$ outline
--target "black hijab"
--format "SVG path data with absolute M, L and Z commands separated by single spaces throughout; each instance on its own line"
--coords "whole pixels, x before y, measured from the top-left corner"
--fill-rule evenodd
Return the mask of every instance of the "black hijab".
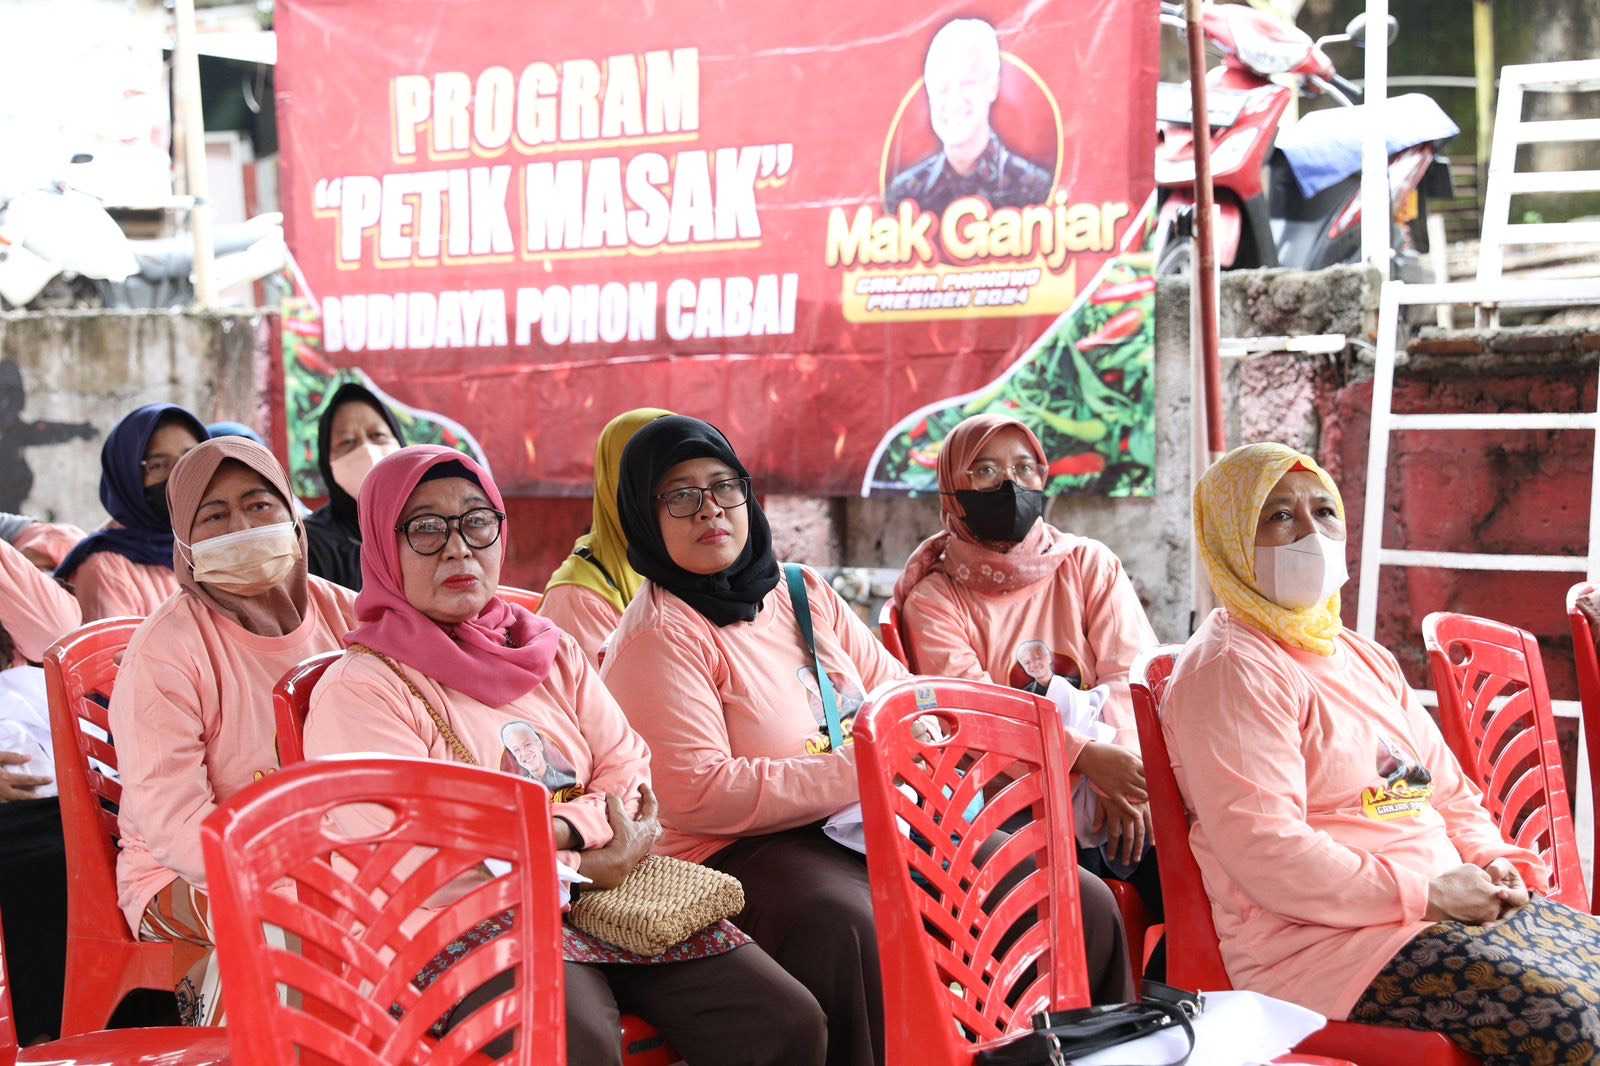
M 745 505 L 748 510 L 748 538 L 735 563 L 715 575 L 696 575 L 681 568 L 670 558 L 660 531 L 655 497 L 663 477 L 677 464 L 702 457 L 723 461 L 741 477 L 750 477 L 722 432 L 702 420 L 676 415 L 658 419 L 639 430 L 626 446 L 621 457 L 617 507 L 628 545 L 628 561 L 640 575 L 676 595 L 718 626 L 754 620 L 766 595 L 779 583 L 779 567 L 773 552 L 769 525 L 753 493 Z
M 356 500 L 337 484 L 332 471 L 331 437 L 334 419 L 339 408 L 350 402 L 365 403 L 380 414 L 398 444 L 404 446 L 406 441 L 396 416 L 366 385 L 351 381 L 339 386 L 325 406 L 319 420 L 317 464 L 328 493 L 328 503 L 307 519 L 309 569 L 312 574 L 357 591 L 361 590 L 360 550 L 361 540 Z

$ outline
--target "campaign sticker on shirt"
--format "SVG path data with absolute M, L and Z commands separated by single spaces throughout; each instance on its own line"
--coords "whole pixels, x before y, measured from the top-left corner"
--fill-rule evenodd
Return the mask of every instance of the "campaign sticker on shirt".
M 1008 683 L 1011 687 L 1042 696 L 1047 693 L 1053 678 L 1059 676 L 1067 680 L 1076 688 L 1082 688 L 1081 671 L 1073 658 L 1068 655 L 1054 652 L 1044 640 L 1030 639 L 1017 645 L 1012 666 L 1008 676 Z
M 843 741 L 847 746 L 853 742 L 853 722 L 864 701 L 862 690 L 847 675 L 829 669 L 828 676 L 834 689 Z M 819 727 L 818 732 L 805 741 L 806 754 L 823 754 L 832 750 L 826 723 L 826 715 L 815 673 L 811 667 L 801 667 L 795 672 L 806 692 L 812 715 Z
M 583 794 L 584 790 L 578 781 L 576 772 L 555 745 L 551 744 L 526 720 L 513 720 L 501 729 L 501 739 L 504 746 L 499 767 L 502 771 L 527 778 L 543 785 L 551 794 L 553 803 L 567 802 Z
M 1363 813 L 1375 821 L 1387 821 L 1417 817 L 1431 807 L 1431 773 L 1390 737 L 1380 735 L 1375 767 L 1383 784 L 1364 788 L 1362 794 Z

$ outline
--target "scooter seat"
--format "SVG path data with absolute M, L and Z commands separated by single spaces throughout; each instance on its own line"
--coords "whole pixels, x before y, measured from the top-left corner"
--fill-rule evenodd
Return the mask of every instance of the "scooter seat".
M 1361 170 L 1362 145 L 1366 122 L 1365 106 L 1324 108 L 1304 114 L 1295 125 L 1279 135 L 1276 146 L 1284 154 L 1304 197 L 1308 199 Z M 1414 93 L 1394 97 L 1385 103 L 1386 151 L 1390 156 L 1418 144 L 1447 141 L 1459 132 L 1459 127 L 1430 96 Z

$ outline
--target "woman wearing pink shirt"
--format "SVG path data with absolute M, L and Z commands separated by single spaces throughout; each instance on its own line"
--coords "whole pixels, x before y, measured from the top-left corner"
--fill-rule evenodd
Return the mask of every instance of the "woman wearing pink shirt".
M 65 956 L 67 875 L 59 803 L 53 785 L 53 751 L 43 670 L 37 665 L 50 645 L 81 624 L 80 606 L 70 594 L 15 547 L 0 538 L 0 920 L 7 964 L 15 977 L 10 989 L 19 1043 L 23 1046 L 58 1034 L 61 1014 Z
M 637 431 L 649 423 L 672 413 L 658 408 L 637 408 L 616 416 L 605 426 L 598 439 L 595 452 L 593 514 L 590 530 L 578 539 L 572 551 L 548 580 L 539 612 L 575 638 L 591 662 L 598 665 L 600 653 L 644 579 L 628 563 L 626 543 L 617 510 L 617 481 L 622 451 Z
M 1079 861 L 1096 875 L 1133 881 L 1156 922 L 1162 916 L 1158 874 L 1150 843 L 1149 812 L 1127 678 L 1136 656 L 1158 644 L 1139 598 L 1115 554 L 1101 542 L 1061 531 L 1044 520 L 1047 460 L 1036 434 L 1016 418 L 989 414 L 966 418 L 947 437 L 937 459 L 943 530 L 920 545 L 908 561 L 894 592 L 912 665 L 921 673 L 989 681 L 1048 696 L 1062 710 L 1078 785 Z
M 179 588 L 173 565 L 173 528 L 169 520 L 166 483 L 179 458 L 208 438 L 206 428 L 192 413 L 174 404 L 149 404 L 130 412 L 109 434 L 102 448 L 102 473 L 98 495 L 112 520 L 103 528 L 80 541 L 56 569 L 56 576 L 66 582 L 81 603 L 85 622 L 121 615 L 149 616 Z
M 1388 651 L 1341 626 L 1339 590 L 1346 580 L 1344 510 L 1336 486 L 1311 458 L 1278 444 L 1255 444 L 1232 451 L 1205 473 L 1195 493 L 1195 534 L 1220 608 L 1211 613 L 1179 658 L 1161 714 L 1176 777 L 1192 816 L 1190 839 L 1204 877 L 1229 974 L 1234 985 L 1298 1002 L 1333 1018 L 1438 1031 L 1488 1064 L 1589 1061 L 1600 1044 L 1600 921 L 1543 898 L 1549 874 L 1536 855 L 1506 842 Z
M 472 763 L 528 777 L 551 789 L 558 858 L 604 888 L 616 886 L 650 850 L 657 830 L 647 747 L 630 727 L 576 642 L 548 621 L 495 595 L 505 551 L 504 503 L 488 472 L 458 451 L 415 445 L 384 458 L 370 472 L 360 492 L 362 590 L 356 605 L 361 625 L 346 635 L 346 655 L 330 667 L 314 691 L 306 732 L 306 754 L 379 753 Z M 638 1013 L 660 1029 L 674 1049 L 692 1063 L 817 1064 L 824 1041 L 821 1013 L 809 995 L 733 925 L 722 922 L 649 959 L 563 926 L 568 1056 L 573 1064 L 621 1064 L 618 1012 Z M 499 991 L 490 990 L 459 1005 L 446 1024 L 455 1025 Z M 504 916 L 488 920 L 466 937 L 467 944 L 493 939 Z
M 734 920 L 816 996 L 827 1016 L 829 1066 L 869 1066 L 883 1061 L 883 1009 L 878 952 L 866 866 L 862 856 L 827 839 L 820 824 L 859 800 L 854 746 L 833 747 L 813 666 L 748 473 L 721 432 L 700 420 L 675 415 L 652 422 L 637 433 L 624 451 L 617 498 L 631 563 L 647 580 L 624 614 L 603 668 L 606 682 L 651 749 L 664 829 L 658 850 L 731 873 L 745 885 L 746 910 Z M 807 569 L 803 574 L 818 656 L 833 685 L 844 738 L 868 691 L 908 675 L 827 583 Z M 1080 876 L 1089 969 L 1098 1002 L 1127 998 L 1129 973 L 1117 911 L 1106 887 L 1086 872 Z
M 294 519 L 287 477 L 270 451 L 244 438 L 226 437 L 203 443 L 178 461 L 167 484 L 179 592 L 150 615 L 135 633 L 123 658 L 109 709 L 123 787 L 117 872 L 120 904 L 136 937 L 211 945 L 199 826 L 217 805 L 278 766 L 271 691 L 284 672 L 309 656 L 336 649 L 352 619 L 353 593 L 306 574 L 304 525 Z M 189 973 L 173 975 L 182 1018 L 189 1024 L 215 1024 L 221 1009 L 212 954 Z

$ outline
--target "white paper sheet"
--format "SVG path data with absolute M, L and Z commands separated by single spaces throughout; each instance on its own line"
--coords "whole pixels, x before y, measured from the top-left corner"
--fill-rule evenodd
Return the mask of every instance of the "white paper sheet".
M 1270 1062 L 1325 1026 L 1325 1017 L 1292 1003 L 1247 991 L 1206 992 L 1204 1012 L 1194 1021 L 1196 1044 L 1187 1066 L 1238 1066 Z M 1171 1028 L 1139 1040 L 1070 1060 L 1076 1066 L 1163 1066 L 1181 1057 L 1188 1041 L 1181 1029 Z
M 570 904 L 571 884 L 588 884 L 593 882 L 575 869 L 557 860 L 556 867 L 560 891 L 561 905 L 564 911 Z M 482 863 L 496 879 L 510 873 L 512 866 L 508 861 L 486 857 Z

